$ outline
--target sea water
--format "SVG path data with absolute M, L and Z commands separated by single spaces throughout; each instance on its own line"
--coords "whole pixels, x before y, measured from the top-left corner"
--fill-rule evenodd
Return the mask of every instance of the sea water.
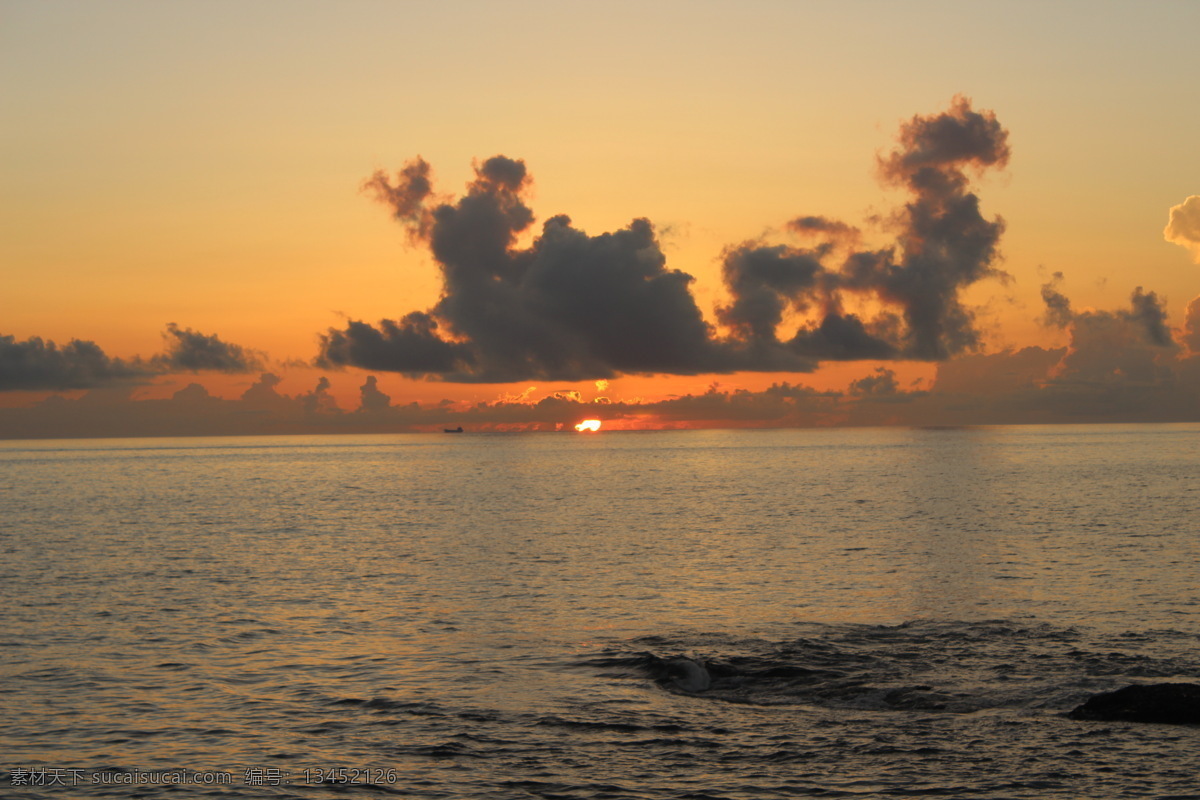
M 0 442 L 0 796 L 9 797 L 769 798 L 774 797 L 1200 797 L 1198 727 L 1075 721 L 1063 715 L 1090 694 L 1134 683 L 1200 680 L 1200 425 L 937 429 L 787 430 Z M 683 658 L 705 669 L 704 687 L 678 679 Z

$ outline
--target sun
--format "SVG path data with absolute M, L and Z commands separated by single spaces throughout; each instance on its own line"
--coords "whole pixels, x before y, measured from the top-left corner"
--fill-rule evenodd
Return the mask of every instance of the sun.
M 590 420 L 585 420 L 575 425 L 575 429 L 580 432 L 596 432 L 600 430 L 601 425 L 601 421 L 596 419 L 588 419 Z

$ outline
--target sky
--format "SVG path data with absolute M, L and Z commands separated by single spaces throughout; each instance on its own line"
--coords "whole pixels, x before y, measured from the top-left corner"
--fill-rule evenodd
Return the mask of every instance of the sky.
M 568 429 L 585 416 L 603 418 L 606 428 L 1165 421 L 1200 420 L 1200 91 L 1193 54 L 1200 6 L 1192 2 L 1109 3 L 657 2 L 644 3 L 80 2 L 0 0 L 0 438 L 25 437 L 483 429 Z

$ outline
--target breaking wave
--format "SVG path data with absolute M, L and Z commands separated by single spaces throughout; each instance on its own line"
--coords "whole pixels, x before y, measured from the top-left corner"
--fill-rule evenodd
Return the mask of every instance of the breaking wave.
M 914 621 L 895 626 L 848 625 L 840 626 L 804 625 L 796 638 L 777 641 L 712 634 L 686 637 L 648 636 L 622 643 L 580 663 L 613 678 L 644 681 L 663 690 L 709 701 L 766 706 L 792 705 L 881 711 L 912 710 L 965 714 L 993 709 L 1065 711 L 1090 694 L 1133 682 L 1195 679 L 1200 676 L 1197 637 L 1172 630 L 1133 632 L 1105 637 L 1075 628 L 997 620 L 980 622 Z

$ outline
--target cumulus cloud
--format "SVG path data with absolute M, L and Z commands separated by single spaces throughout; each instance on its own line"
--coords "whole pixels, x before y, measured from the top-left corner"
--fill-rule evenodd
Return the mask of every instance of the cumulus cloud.
M 139 357 L 124 359 L 108 356 L 100 346 L 90 341 L 72 340 L 62 347 L 36 336 L 20 342 L 13 336 L 0 335 L 0 391 L 23 390 L 59 390 L 86 389 L 141 380 L 166 373 L 208 371 L 236 373 L 252 371 L 262 367 L 262 354 L 220 340 L 216 335 L 207 335 L 169 323 L 163 336 L 168 345 L 165 352 L 146 359 Z
M 936 361 L 980 346 L 972 312 L 961 303 L 958 292 L 981 279 L 1003 275 L 995 265 L 1003 221 L 983 218 L 967 173 L 1006 165 L 1009 155 L 1007 132 L 990 112 L 975 112 L 966 98 L 956 97 L 948 112 L 914 118 L 901 126 L 898 147 L 878 162 L 882 181 L 907 189 L 911 199 L 894 215 L 895 243 L 889 248 L 848 252 L 836 263 L 837 248 L 857 242 L 857 228 L 817 216 L 799 217 L 788 225 L 795 232 L 827 235 L 827 241 L 810 250 L 747 243 L 726 252 L 723 274 L 734 302 L 718 310 L 718 317 L 733 329 L 734 335 L 763 347 L 781 346 L 791 352 L 819 360 L 842 360 L 904 358 Z M 815 320 L 799 329 L 788 343 L 775 338 L 786 308 L 801 312 L 817 308 Z M 850 296 L 870 297 L 885 309 L 868 320 L 844 310 Z
M 806 215 L 791 220 L 785 225 L 788 230 L 800 237 L 816 240 L 821 243 L 818 248 L 819 252 L 826 253 L 839 245 L 849 247 L 858 245 L 862 235 L 861 230 L 857 227 L 841 221 L 817 215 Z
M 1188 249 L 1196 261 L 1200 264 L 1200 195 L 1191 195 L 1184 202 L 1171 208 L 1169 212 L 1169 220 L 1164 232 L 1164 238 L 1168 241 L 1179 245 Z
M 1194 419 L 1200 390 L 1200 362 L 1184 353 L 1168 323 L 1165 302 L 1154 292 L 1138 287 L 1132 291 L 1127 309 L 1075 311 L 1068 300 L 1054 287 L 1062 276 L 1056 274 L 1054 282 L 1043 287 L 1043 295 L 1048 307 L 1047 319 L 1068 331 L 1070 341 L 1058 360 L 1034 384 L 1035 391 L 1025 390 L 1020 402 L 1029 408 L 1035 407 L 1051 420 L 1072 419 L 1099 421 L 1149 421 Z M 1190 342 L 1186 326 L 1183 341 Z
M 1164 300 L 1138 286 L 1131 292 L 1127 308 L 1078 310 L 1059 288 L 1063 276 L 1057 273 L 1041 292 L 1047 308 L 1043 321 L 1067 332 L 1067 346 L 1058 348 L 1028 347 L 1015 351 L 959 357 L 940 364 L 934 385 L 922 408 L 935 407 L 946 420 L 971 423 L 1200 421 L 1200 356 L 1193 346 L 1200 345 L 1200 301 L 1190 305 L 1183 329 L 1177 333 L 1170 328 Z
M 1191 354 L 1200 356 L 1200 295 L 1189 302 L 1187 308 L 1183 336 L 1183 341 L 1187 346 Z
M 1002 275 L 996 267 L 997 245 L 1005 226 L 1000 218 L 988 220 L 980 213 L 978 196 L 968 190 L 970 183 L 965 171 L 1005 166 L 1010 155 L 1006 133 L 992 113 L 972 111 L 968 100 L 958 96 L 947 113 L 929 117 L 915 117 L 901 129 L 901 146 L 879 162 L 882 177 L 909 189 L 914 197 L 899 215 L 898 255 L 894 263 L 881 263 L 868 275 L 875 278 L 881 298 L 899 303 L 908 327 L 904 334 L 907 354 L 923 359 L 937 359 L 977 347 L 979 340 L 971 312 L 960 303 L 958 291 L 981 279 Z
M 623 372 L 697 372 L 721 368 L 720 352 L 688 289 L 692 277 L 667 267 L 651 223 L 635 219 L 626 229 L 593 237 L 574 227 L 566 215 L 549 218 L 530 248 L 516 248 L 515 239 L 533 224 L 533 215 L 524 198 L 531 181 L 523 161 L 497 155 L 476 166 L 476 175 L 462 198 L 430 207 L 425 162 L 415 161 L 403 169 L 395 183 L 378 174 L 370 182 L 378 199 L 388 204 L 396 217 L 427 244 L 440 267 L 444 284 L 443 299 L 432 309 L 372 325 L 357 320 L 323 335 L 318 363 L 324 366 L 353 366 L 462 381 L 505 382 L 528 379 L 567 380 L 610 377 Z
M 1177 347 L 1166 324 L 1166 311 L 1156 294 L 1137 287 L 1131 295 L 1129 310 L 1077 312 L 1073 314 L 1069 326 L 1071 337 L 1067 351 L 1050 373 L 1050 383 L 1098 386 L 1129 385 L 1148 386 L 1169 379 L 1170 368 L 1165 357 Z
M 430 219 L 426 209 L 423 204 L 432 193 L 431 170 L 429 163 L 419 156 L 396 173 L 395 180 L 389 179 L 385 171 L 379 169 L 363 183 L 363 190 L 374 195 L 377 200 L 391 207 L 395 218 L 409 226 L 415 239 L 426 233 Z
M 873 374 L 851 382 L 848 388 L 849 394 L 859 397 L 880 398 L 894 397 L 901 391 L 895 372 L 884 367 L 878 367 Z
M 263 373 L 256 382 L 249 387 L 241 396 L 241 400 L 249 407 L 266 410 L 276 409 L 287 403 L 287 398 L 280 394 L 276 388 L 282 383 L 282 378 L 272 373 Z
M 535 221 L 526 199 L 531 179 L 523 161 L 499 155 L 476 165 L 474 178 L 458 200 L 435 200 L 429 164 L 418 157 L 392 177 L 377 171 L 365 187 L 431 252 L 443 276 L 443 297 L 434 307 L 373 325 L 356 319 L 322 334 L 318 366 L 350 366 L 465 382 L 600 379 L 626 373 L 691 374 L 745 370 L 810 371 L 822 360 L 910 358 L 936 360 L 977 347 L 979 340 L 971 311 L 960 303 L 959 291 L 981 279 L 1001 274 L 995 265 L 1002 220 L 983 218 L 967 174 L 1008 163 L 1007 134 L 991 112 L 975 112 L 967 99 L 958 96 L 946 113 L 915 117 L 901 126 L 897 149 L 878 161 L 881 180 L 909 191 L 910 201 L 894 216 L 895 244 L 878 250 L 856 251 L 861 231 L 847 223 L 815 215 L 795 217 L 787 228 L 816 243 L 807 249 L 752 241 L 727 249 L 721 273 L 731 300 L 715 310 L 724 335 L 707 323 L 691 291 L 692 276 L 668 267 L 651 221 L 638 218 L 621 230 L 593 236 L 575 227 L 565 214 L 549 218 L 527 248 L 515 246 Z M 882 307 L 868 318 L 848 310 L 850 298 L 869 300 Z M 800 321 L 794 334 L 781 340 L 780 328 L 788 318 Z
M 428 313 L 414 311 L 397 321 L 383 319 L 377 327 L 358 321 L 351 320 L 344 330 L 331 329 L 322 336 L 321 353 L 317 363 L 324 367 L 354 366 L 367 369 L 397 372 L 416 377 L 428 374 L 444 374 L 466 371 L 474 358 L 469 348 L 461 344 L 445 340 L 438 335 L 438 321 Z
M 769 246 L 747 244 L 726 251 L 722 269 L 722 276 L 734 299 L 732 303 L 717 310 L 717 317 L 740 338 L 745 340 L 776 343 L 776 330 L 782 321 L 784 312 L 790 307 L 800 312 L 807 311 L 812 301 L 810 295 L 823 271 L 819 252 L 796 250 L 783 245 Z
M 1110 324 L 1125 326 L 1125 331 L 1136 331 L 1147 344 L 1163 348 L 1173 348 L 1177 346 L 1167 322 L 1165 303 L 1154 291 L 1146 292 L 1140 285 L 1134 289 L 1130 297 L 1130 306 L 1129 310 L 1075 312 L 1070 301 L 1058 288 L 1063 278 L 1062 272 L 1055 272 L 1051 281 L 1041 286 L 1041 294 L 1046 310 L 1042 318 L 1042 323 L 1052 327 L 1075 329 L 1082 325 L 1097 327 Z
M 390 407 L 391 401 L 390 396 L 378 389 L 376 375 L 369 375 L 364 383 L 360 388 L 360 411 L 366 413 L 386 411 Z
M 996 398 L 1001 402 L 1033 389 L 1049 375 L 1067 352 L 1067 348 L 1046 348 L 1031 346 L 1016 350 L 1006 350 L 994 353 L 966 355 L 938 364 L 934 389 L 938 394 L 971 398 L 971 404 L 979 403 L 978 398 Z
M 1160 299 L 1154 291 L 1144 292 L 1141 286 L 1137 286 L 1130 297 L 1131 309 L 1125 313 L 1126 318 L 1137 325 L 1150 343 L 1157 346 L 1170 348 L 1175 346 L 1167 321 L 1167 315 L 1165 307 L 1165 300 Z
M 62 347 L 35 336 L 20 342 L 12 336 L 0 336 L 0 391 L 17 390 L 60 390 L 88 388 L 123 381 L 128 381 L 146 377 L 156 370 L 137 359 L 128 361 L 110 357 L 97 345 L 91 341 L 72 340 Z
M 168 324 L 163 337 L 166 342 L 166 352 L 153 358 L 151 362 L 163 372 L 200 371 L 213 371 L 229 373 L 245 373 L 260 370 L 263 366 L 263 358 L 261 354 L 235 344 L 224 342 L 215 334 L 207 335 L 188 328 L 182 329 L 173 322 Z
M 1137 328 L 1136 324 L 1123 314 L 1102 312 L 1080 315 L 1073 324 L 1071 340 L 1067 351 L 1051 373 L 1051 381 L 1060 384 L 1066 383 L 1093 385 L 1128 383 L 1151 384 L 1162 375 L 1155 346 Z
M 335 399 L 331 393 L 332 384 L 327 377 L 321 376 L 313 390 L 300 396 L 299 400 L 306 414 L 329 414 L 338 413 L 339 409 Z
M 1063 272 L 1054 272 L 1052 280 L 1042 285 L 1041 290 L 1041 296 L 1046 308 L 1041 320 L 1045 326 L 1060 328 L 1068 328 L 1075 315 L 1068 297 L 1058 289 L 1063 279 Z

